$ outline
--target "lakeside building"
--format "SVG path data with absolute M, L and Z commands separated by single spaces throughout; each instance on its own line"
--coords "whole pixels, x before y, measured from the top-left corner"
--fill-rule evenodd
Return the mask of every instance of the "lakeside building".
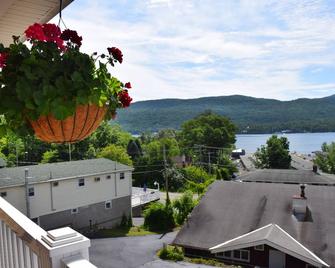
M 335 192 L 334 187 L 309 185 L 301 187 L 295 184 L 216 181 L 211 185 L 199 204 L 194 210 L 174 240 L 174 244 L 183 247 L 187 256 L 213 258 L 226 263 L 240 265 L 244 267 L 268 267 L 272 268 L 281 267 L 305 268 L 310 267 L 335 267 L 335 225 L 334 221 L 335 209 Z
M 0 169 L 0 196 L 5 199 L 20 211 L 42 227 L 47 230 L 64 226 L 70 226 L 76 229 L 88 228 L 94 226 L 112 227 L 119 224 L 123 215 L 130 218 L 131 212 L 132 172 L 133 168 L 107 159 L 101 158 L 96 159 L 27 166 Z

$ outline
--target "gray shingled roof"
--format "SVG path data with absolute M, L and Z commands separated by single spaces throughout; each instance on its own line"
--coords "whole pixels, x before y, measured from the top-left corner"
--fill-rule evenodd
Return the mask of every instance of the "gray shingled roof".
M 311 170 L 301 170 L 279 169 L 261 169 L 259 170 L 251 171 L 237 178 L 240 180 L 248 182 L 264 182 L 283 183 L 287 183 L 298 184 L 303 183 L 307 184 L 324 185 L 335 185 L 335 180 L 330 177 L 327 177 L 314 172 Z
M 19 185 L 24 183 L 24 179 L 25 169 L 29 170 L 29 183 L 35 183 L 45 181 L 52 179 L 57 179 L 78 177 L 86 175 L 104 173 L 114 172 L 117 170 L 132 170 L 132 167 L 113 161 L 103 158 L 98 159 L 82 160 L 77 161 L 65 162 L 27 166 L 23 166 L 10 168 L 4 168 L 0 169 L 0 187 L 6 187 L 15 185 Z
M 307 222 L 298 221 L 292 214 L 292 196 L 300 193 L 299 185 L 238 182 L 232 182 L 216 181 L 210 186 L 208 191 L 202 199 L 198 206 L 194 209 L 188 221 L 179 232 L 174 243 L 182 246 L 206 250 L 221 243 L 235 238 L 269 224 L 273 223 L 278 225 L 300 243 L 309 249 L 320 258 L 333 267 L 335 267 L 335 187 L 308 185 L 305 190 L 309 209 L 311 213 L 311 220 Z
M 231 240 L 225 242 L 214 247 L 210 248 L 211 253 L 215 253 L 234 250 L 249 247 L 266 244 L 272 247 L 282 251 L 312 265 L 321 267 L 325 266 L 329 267 L 329 265 L 319 258 L 313 253 L 292 237 L 286 232 L 276 224 L 269 224 L 265 226 Z

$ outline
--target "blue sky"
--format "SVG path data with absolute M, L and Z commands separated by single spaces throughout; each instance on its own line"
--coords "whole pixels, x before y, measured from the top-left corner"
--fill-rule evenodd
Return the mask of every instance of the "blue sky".
M 178 0 L 76 0 L 62 12 L 64 20 L 68 28 L 77 30 L 83 37 L 83 51 L 90 53 L 95 51 L 102 52 L 109 46 L 118 46 L 124 53 L 124 63 L 110 70 L 124 82 L 131 81 L 133 86 L 131 93 L 135 101 L 165 98 L 196 98 L 206 96 L 217 96 L 237 94 L 258 97 L 288 100 L 304 97 L 310 98 L 327 96 L 335 93 L 335 0 L 315 0 Z

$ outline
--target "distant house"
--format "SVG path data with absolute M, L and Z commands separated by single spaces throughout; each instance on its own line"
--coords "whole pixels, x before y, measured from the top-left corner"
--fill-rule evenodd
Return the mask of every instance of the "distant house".
M 275 183 L 298 184 L 322 185 L 335 186 L 335 181 L 334 177 L 328 176 L 315 172 L 312 170 L 303 170 L 281 169 L 260 169 L 248 172 L 237 178 L 245 182 L 252 182 Z
M 307 185 L 305 189 L 293 184 L 236 182 L 216 181 L 211 186 L 180 231 L 174 241 L 175 244 L 183 247 L 186 255 L 217 259 L 230 264 L 237 264 L 245 267 L 296 268 L 319 267 L 335 267 L 335 187 Z
M 71 226 L 76 229 L 87 228 L 97 225 L 109 227 L 119 224 L 123 215 L 131 216 L 131 198 L 132 172 L 133 168 L 107 159 L 96 159 L 66 162 L 9 168 L 4 168 L 0 169 L 0 195 L 18 209 L 45 229 L 52 229 L 64 226 Z

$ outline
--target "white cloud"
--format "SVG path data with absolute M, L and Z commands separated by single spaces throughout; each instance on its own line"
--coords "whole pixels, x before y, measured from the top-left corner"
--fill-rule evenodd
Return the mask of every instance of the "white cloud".
M 135 100 L 166 98 L 194 98 L 204 96 L 240 94 L 258 97 L 289 99 L 300 97 L 316 97 L 332 94 L 335 87 L 335 77 L 333 83 L 320 81 L 307 82 L 302 73 L 305 68 L 316 66 L 322 71 L 322 66 L 331 66 L 335 68 L 335 17 L 333 13 L 335 6 L 326 5 L 322 0 L 307 1 L 275 0 L 182 1 L 172 0 L 157 0 L 135 1 L 117 0 L 113 5 L 106 1 L 74 2 L 65 10 L 64 15 L 68 27 L 77 29 L 84 37 L 83 50 L 90 53 L 94 51 L 103 51 L 109 46 L 119 46 L 124 54 L 124 63 L 112 70 L 124 81 L 131 81 L 134 87 L 132 94 Z

